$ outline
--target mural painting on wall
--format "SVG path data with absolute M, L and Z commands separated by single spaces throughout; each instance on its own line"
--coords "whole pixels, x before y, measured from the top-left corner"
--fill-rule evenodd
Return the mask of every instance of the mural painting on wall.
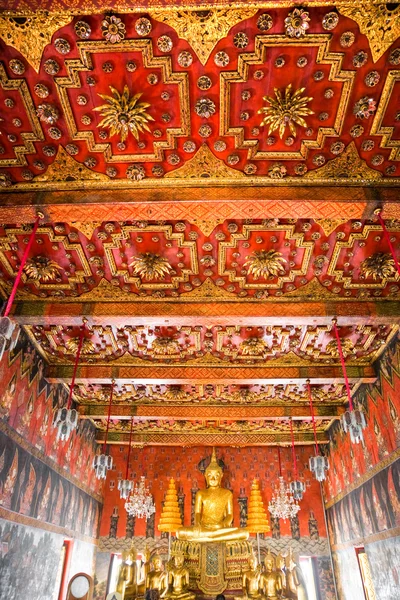
M 5 354 L 0 364 L 0 379 L 4 391 L 0 392 L 0 421 L 22 436 L 24 440 L 39 450 L 82 481 L 94 491 L 100 491 L 101 484 L 96 478 L 91 466 L 96 449 L 95 438 L 95 428 L 89 421 L 80 419 L 77 429 L 67 442 L 59 442 L 56 438 L 56 431 L 52 426 L 54 411 L 67 403 L 68 391 L 62 384 L 49 384 L 43 376 L 43 362 L 22 331 L 18 343 L 14 350 Z
M 39 529 L 21 526 L 0 519 L 0 568 L 1 596 L 2 600 L 15 600 L 27 597 L 31 600 L 53 600 L 56 584 L 59 564 L 63 542 L 63 536 L 50 533 Z
M 172 447 L 146 447 L 131 454 L 128 474 L 134 481 L 143 474 L 153 496 L 156 507 L 155 523 L 135 520 L 133 535 L 141 537 L 161 537 L 158 527 L 158 520 L 161 514 L 162 506 L 170 477 L 174 477 L 180 493 L 180 507 L 184 525 L 190 525 L 193 518 L 193 503 L 196 492 L 204 487 L 204 464 L 207 465 L 212 450 L 202 447 L 192 447 L 189 453 L 186 448 Z M 231 489 L 234 497 L 234 526 L 245 526 L 247 519 L 247 505 L 253 478 L 259 479 L 265 508 L 271 499 L 273 486 L 276 482 L 279 474 L 278 459 L 276 449 L 269 447 L 263 448 L 218 448 L 217 453 L 224 466 L 224 474 L 222 485 Z M 297 452 L 299 472 L 306 482 L 307 492 L 302 502 L 298 520 L 274 523 L 271 519 L 271 531 L 265 537 L 301 539 L 306 537 L 315 540 L 326 537 L 319 483 L 313 479 L 308 469 L 308 460 L 313 451 L 313 447 L 298 447 Z M 125 501 L 120 499 L 117 483 L 118 478 L 126 469 L 127 447 L 111 446 L 114 465 L 107 478 L 105 487 L 106 493 L 100 532 L 102 538 L 125 538 L 127 530 L 132 536 L 124 505 Z M 290 449 L 282 448 L 282 463 L 284 475 L 287 480 L 292 479 L 292 458 Z
M 375 363 L 376 371 L 380 375 L 375 383 L 362 385 L 354 396 L 354 404 L 362 407 L 367 416 L 367 427 L 364 431 L 365 444 L 351 445 L 349 434 L 344 434 L 338 422 L 333 425 L 330 431 L 331 442 L 329 449 L 330 468 L 325 485 L 325 494 L 328 501 L 344 490 L 370 469 L 386 458 L 400 446 L 400 338 L 393 339 L 390 345 L 380 359 Z
M 100 503 L 95 499 L 50 468 L 49 466 L 32 455 L 10 438 L 0 431 L 0 507 L 58 526 L 64 527 L 95 538 L 97 534 L 100 509 Z
M 394 537 L 389 539 L 366 545 L 365 549 L 368 556 L 371 573 L 375 589 L 379 591 L 379 598 L 383 600 L 394 600 L 398 598 L 400 586 L 400 570 L 399 551 L 400 537 Z
M 334 545 L 339 545 L 351 541 L 363 539 L 375 534 L 400 526 L 400 458 L 388 467 L 382 470 L 370 479 L 336 503 L 327 510 L 329 531 Z

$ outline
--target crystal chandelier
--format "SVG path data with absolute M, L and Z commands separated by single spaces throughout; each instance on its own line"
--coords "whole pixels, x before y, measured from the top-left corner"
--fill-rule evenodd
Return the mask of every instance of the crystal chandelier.
M 284 478 L 280 475 L 278 485 L 274 492 L 271 500 L 268 506 L 269 511 L 274 518 L 282 519 L 285 521 L 296 516 L 300 508 L 296 501 L 290 493 L 289 489 L 285 483 Z
M 118 489 L 120 492 L 120 499 L 128 499 L 130 493 L 133 487 L 133 482 L 128 479 L 129 465 L 132 438 L 133 428 L 133 416 L 131 419 L 130 432 L 128 452 L 125 479 L 118 480 Z
M 298 475 L 297 462 L 295 450 L 293 428 L 293 422 L 291 418 L 290 420 L 291 441 L 292 447 L 292 452 L 294 472 L 295 479 L 289 483 L 289 489 L 295 501 L 301 501 L 306 490 L 305 483 L 298 479 Z
M 278 447 L 278 455 L 279 471 L 278 486 L 275 487 L 272 498 L 268 505 L 268 509 L 272 516 L 272 517 L 285 520 L 295 517 L 300 509 L 300 507 L 292 496 L 288 487 L 285 483 L 282 474 L 280 451 L 279 445 Z
M 145 518 L 147 521 L 155 511 L 155 506 L 153 500 L 153 498 L 145 484 L 145 477 L 141 475 L 140 483 L 135 485 L 129 498 L 125 504 L 125 509 L 130 516 L 134 516 L 138 518 Z
M 73 373 L 69 391 L 69 394 L 66 407 L 61 408 L 56 411 L 53 421 L 53 425 L 57 430 L 57 440 L 65 441 L 69 439 L 71 432 L 76 429 L 78 422 L 78 414 L 76 410 L 71 408 L 72 402 L 72 397 L 75 384 L 76 375 L 84 338 L 86 319 L 83 319 L 83 324 L 81 328 L 80 333 L 77 351 L 75 359 Z
M 333 318 L 333 327 L 337 341 L 338 349 L 342 367 L 349 404 L 349 410 L 344 413 L 341 418 L 342 428 L 345 433 L 349 432 L 350 436 L 351 442 L 357 444 L 361 441 L 364 445 L 363 430 L 367 426 L 365 414 L 362 410 L 354 409 L 351 394 L 343 352 L 338 330 L 337 325 L 337 320 Z
M 309 397 L 310 405 L 310 409 L 314 435 L 316 456 L 310 457 L 309 462 L 309 467 L 310 471 L 314 474 L 316 480 L 320 482 L 326 479 L 326 472 L 329 468 L 329 462 L 327 457 L 320 455 L 319 447 L 317 437 L 315 419 L 312 397 L 310 382 L 310 380 L 307 380 L 307 385 Z
M 106 449 L 107 439 L 111 414 L 111 410 L 113 394 L 114 384 L 114 379 L 112 381 L 109 406 L 108 410 L 107 423 L 104 442 L 103 446 L 103 450 L 102 454 L 95 456 L 93 460 L 93 467 L 95 471 L 97 479 L 105 479 L 108 471 L 112 468 L 113 462 L 112 456 L 106 453 Z

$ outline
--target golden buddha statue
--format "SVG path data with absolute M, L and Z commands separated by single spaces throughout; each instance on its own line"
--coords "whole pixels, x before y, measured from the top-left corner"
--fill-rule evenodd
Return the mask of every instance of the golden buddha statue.
M 133 600 L 137 595 L 137 574 L 136 557 L 137 553 L 135 548 L 133 546 L 131 549 L 122 553 L 122 561 L 118 576 L 116 591 L 120 593 L 122 597 L 122 600 Z
M 265 600 L 277 600 L 282 597 L 283 589 L 283 584 L 281 574 L 276 570 L 274 557 L 269 551 L 264 560 L 264 565 L 265 569 L 260 578 L 260 588 L 262 595 Z
M 296 563 L 294 559 L 292 549 L 290 549 L 287 557 L 286 558 L 286 597 L 290 599 L 297 600 L 308 600 L 308 597 L 306 587 L 301 570 Z
M 243 582 L 242 586 L 243 592 L 243 597 L 252 600 L 256 600 L 261 598 L 260 588 L 260 584 L 261 570 L 256 556 L 254 555 L 249 558 L 249 570 L 245 571 L 243 575 Z
M 168 577 L 166 573 L 163 568 L 163 564 L 162 560 L 160 556 L 155 555 L 151 562 L 151 568 L 146 578 L 146 590 L 156 589 L 159 591 L 160 597 L 164 597 L 168 589 Z
M 195 600 L 195 594 L 188 591 L 189 583 L 189 571 L 184 563 L 185 561 L 183 553 L 177 552 L 174 556 L 172 565 L 168 570 L 168 589 L 165 595 L 166 598 L 170 598 L 172 600 Z
M 205 471 L 205 477 L 208 488 L 196 492 L 194 514 L 194 526 L 190 527 L 182 527 L 176 533 L 178 540 L 183 540 L 206 543 L 206 542 L 248 540 L 249 532 L 245 529 L 231 527 L 233 516 L 233 495 L 231 491 L 220 486 L 223 475 L 223 472 L 216 459 L 215 448 L 213 448 L 211 461 Z

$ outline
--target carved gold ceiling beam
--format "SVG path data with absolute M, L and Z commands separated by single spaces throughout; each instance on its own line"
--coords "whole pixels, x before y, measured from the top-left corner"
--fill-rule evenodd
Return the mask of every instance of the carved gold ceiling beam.
M 225 301 L 209 299 L 199 301 L 167 299 L 160 301 L 143 300 L 132 295 L 132 302 L 119 302 L 115 299 L 111 302 L 86 302 L 79 299 L 70 303 L 34 301 L 18 303 L 14 305 L 13 317 L 22 325 L 44 325 L 50 323 L 55 326 L 81 325 L 83 315 L 88 319 L 89 325 L 103 324 L 123 326 L 198 326 L 229 326 L 233 324 L 244 326 L 273 326 L 282 322 L 286 325 L 330 325 L 333 317 L 340 319 L 340 325 L 371 324 L 400 324 L 400 301 L 358 301 L 317 299 L 313 302 L 307 298 L 285 299 L 273 298 L 273 302 L 256 300 Z
M 271 379 L 276 383 L 304 383 L 308 378 L 315 384 L 344 383 L 343 373 L 340 365 L 313 365 L 311 361 L 307 366 L 290 365 L 261 367 L 225 366 L 221 367 L 195 366 L 174 366 L 156 367 L 150 363 L 146 366 L 112 365 L 86 365 L 78 367 L 76 383 L 107 384 L 113 378 L 118 383 L 134 380 L 136 384 L 155 384 L 159 383 L 170 384 L 214 383 L 233 384 L 262 384 Z M 373 366 L 347 366 L 348 379 L 352 382 L 358 382 L 371 383 L 377 380 Z M 73 374 L 73 365 L 60 365 L 56 366 L 48 366 L 46 370 L 46 378 L 52 382 L 70 382 Z
M 234 434 L 225 433 L 217 434 L 186 434 L 182 433 L 178 434 L 165 434 L 161 433 L 143 434 L 134 434 L 132 437 L 132 445 L 141 447 L 146 445 L 177 446 L 253 446 L 290 445 L 290 431 L 286 433 L 250 434 Z M 109 432 L 107 439 L 108 444 L 124 445 L 129 443 L 129 433 Z M 298 435 L 295 444 L 298 445 L 310 445 L 314 444 L 314 440 L 313 433 L 304 432 Z M 318 444 L 325 444 L 329 442 L 326 432 L 317 432 Z M 103 443 L 105 438 L 105 432 L 97 431 L 96 438 L 97 443 Z
M 219 419 L 236 420 L 242 421 L 265 418 L 267 415 L 279 420 L 289 417 L 300 420 L 311 419 L 309 407 L 305 403 L 301 406 L 297 401 L 295 406 L 288 402 L 286 406 L 278 405 L 240 407 L 229 405 L 200 404 L 184 405 L 155 405 L 137 406 L 130 404 L 117 405 L 112 408 L 111 418 L 128 419 L 133 416 L 138 417 L 141 421 L 154 419 L 163 420 L 175 419 L 180 420 L 204 418 L 206 412 L 209 420 Z M 314 402 L 315 415 L 317 419 L 337 418 L 345 411 L 344 407 L 329 403 L 328 405 Z M 95 419 L 108 417 L 108 405 L 80 405 L 79 412 L 81 417 Z

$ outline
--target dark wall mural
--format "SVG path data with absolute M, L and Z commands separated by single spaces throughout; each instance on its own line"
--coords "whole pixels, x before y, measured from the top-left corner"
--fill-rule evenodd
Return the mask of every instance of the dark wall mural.
M 39 459 L 33 456 L 0 430 L 0 506 L 11 511 L 55 525 L 67 528 L 87 536 L 96 537 L 101 506 L 100 502 L 62 476 Z

